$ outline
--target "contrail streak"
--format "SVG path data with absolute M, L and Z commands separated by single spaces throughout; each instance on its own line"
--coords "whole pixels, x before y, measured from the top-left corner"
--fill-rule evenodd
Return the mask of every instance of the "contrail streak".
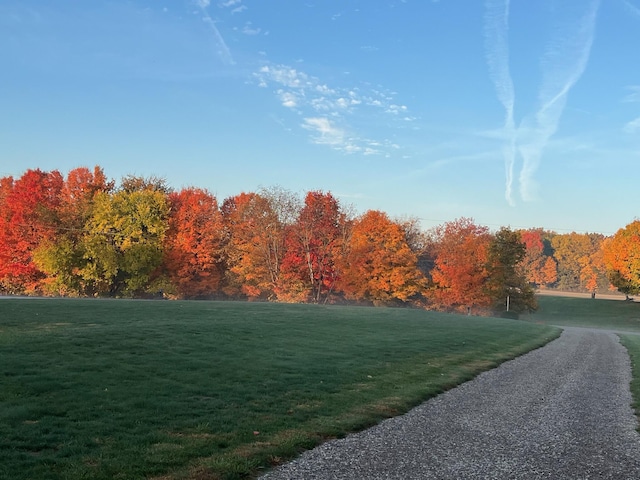
M 494 85 L 498 99 L 505 109 L 505 120 L 503 130 L 504 139 L 506 143 L 502 150 L 505 163 L 506 182 L 505 189 L 505 198 L 509 204 L 514 205 L 512 190 L 513 180 L 513 174 L 516 150 L 515 143 L 515 133 L 514 112 L 515 96 L 513 83 L 509 69 L 508 26 L 509 8 L 510 4 L 509 0 L 488 0 L 485 4 L 485 42 L 486 56 L 491 79 Z
M 217 53 L 223 62 L 233 65 L 235 62 L 227 45 L 219 31 L 214 21 L 208 13 L 207 8 L 210 4 L 210 0 L 195 0 L 195 3 L 202 13 L 202 18 L 204 22 L 208 24 L 214 36 L 218 51 Z
M 508 37 L 510 0 L 485 0 L 484 32 L 486 55 L 490 77 L 493 83 L 499 100 L 505 111 L 502 154 L 505 162 L 506 182 L 505 196 L 509 204 L 514 205 L 513 193 L 514 166 L 517 153 L 524 160 L 519 176 L 520 197 L 526 202 L 536 199 L 536 187 L 534 175 L 540 163 L 543 151 L 551 137 L 556 133 L 570 90 L 580 78 L 587 65 L 594 37 L 596 19 L 600 0 L 591 0 L 577 5 L 586 5 L 582 15 L 575 21 L 556 29 L 541 60 L 542 83 L 539 90 L 537 111 L 525 116 L 517 129 L 514 120 L 515 93 L 509 66 L 509 46 Z M 566 17 L 573 19 L 576 15 L 572 12 Z
M 533 116 L 526 117 L 519 128 L 519 135 L 526 139 L 523 145 L 519 145 L 518 150 L 523 159 L 523 166 L 519 176 L 520 191 L 523 201 L 530 201 L 536 199 L 536 186 L 533 176 L 539 165 L 543 150 L 556 131 L 566 104 L 568 93 L 582 75 L 587 65 L 594 38 L 597 13 L 599 5 L 599 0 L 590 1 L 583 16 L 569 29 L 557 30 L 542 59 L 541 64 L 543 80 L 539 95 L 539 107 Z
M 627 0 L 622 0 L 624 4 L 630 12 L 634 13 L 635 15 L 640 16 L 640 7 L 637 7 Z

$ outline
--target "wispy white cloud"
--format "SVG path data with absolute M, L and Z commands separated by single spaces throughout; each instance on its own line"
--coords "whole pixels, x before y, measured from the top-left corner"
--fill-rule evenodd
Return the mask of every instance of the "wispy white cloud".
M 258 35 L 262 32 L 261 28 L 254 27 L 252 26 L 252 22 L 247 22 L 241 30 L 243 34 L 251 36 Z
M 214 20 L 211 17 L 207 10 L 210 4 L 210 0 L 194 0 L 195 4 L 199 9 L 203 20 L 209 27 L 212 31 L 217 48 L 217 53 L 222 61 L 228 64 L 236 64 L 227 45 L 219 31 Z M 241 0 L 230 0 L 224 3 L 232 2 L 236 3 Z
M 633 134 L 640 133 L 640 117 L 637 118 L 629 122 L 625 125 L 624 130 L 627 133 Z
M 311 139 L 315 144 L 327 146 L 335 150 L 348 154 L 353 154 L 358 153 L 366 156 L 383 154 L 382 148 L 388 149 L 394 147 L 392 143 L 387 140 L 383 143 L 356 136 L 347 132 L 347 128 L 339 124 L 337 119 L 324 117 L 307 117 L 303 119 L 302 128 L 312 132 Z
M 313 131 L 315 133 L 314 137 L 315 143 L 320 144 L 329 145 L 333 147 L 337 147 L 342 148 L 349 145 L 349 142 L 345 141 L 345 131 L 334 124 L 326 117 L 312 117 L 308 118 L 304 118 L 303 128 Z
M 278 94 L 283 106 L 290 108 L 295 108 L 298 104 L 298 97 L 294 93 L 282 90 L 278 90 Z
M 540 62 L 542 75 L 542 82 L 539 90 L 537 110 L 526 116 L 516 129 L 514 119 L 515 91 L 509 70 L 508 29 L 509 0 L 486 0 L 485 5 L 485 44 L 490 75 L 496 89 L 498 98 L 505 110 L 505 121 L 502 134 L 504 143 L 502 151 L 505 162 L 507 181 L 505 195 L 509 203 L 513 204 L 512 189 L 514 165 L 517 151 L 522 159 L 522 167 L 519 176 L 520 196 L 525 201 L 533 201 L 537 196 L 537 187 L 534 176 L 540 164 L 542 154 L 551 137 L 556 133 L 570 91 L 583 74 L 588 62 L 594 37 L 595 24 L 600 0 L 592 0 L 583 3 L 584 7 L 579 17 L 575 20 L 573 12 L 570 21 L 555 29 Z
M 303 128 L 314 133 L 313 141 L 347 153 L 360 153 L 364 155 L 385 154 L 395 149 L 392 142 L 387 139 L 381 140 L 374 140 L 355 134 L 347 136 L 344 129 L 339 129 L 337 125 L 348 126 L 354 122 L 361 110 L 387 116 L 393 122 L 412 122 L 416 118 L 408 114 L 409 108 L 394 101 L 395 93 L 384 91 L 378 88 L 338 88 L 328 85 L 317 78 L 295 68 L 286 65 L 268 64 L 261 67 L 253 76 L 260 87 L 271 87 L 283 106 L 294 110 L 303 117 Z
M 640 102 L 640 86 L 629 86 L 628 88 L 631 92 L 631 93 L 627 95 L 624 99 L 625 102 L 631 102 L 633 103 Z
M 640 103 L 640 86 L 631 86 L 627 88 L 632 92 L 625 97 L 624 101 L 634 103 Z M 640 117 L 639 117 L 627 123 L 626 123 L 623 129 L 625 133 L 635 134 L 636 133 L 640 133 Z

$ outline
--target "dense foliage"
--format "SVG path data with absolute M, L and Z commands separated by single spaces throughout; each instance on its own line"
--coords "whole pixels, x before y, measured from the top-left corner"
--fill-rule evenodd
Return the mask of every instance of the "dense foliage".
M 535 309 L 533 287 L 595 292 L 614 287 L 627 294 L 640 292 L 640 222 L 635 221 L 610 239 L 598 234 L 559 234 L 541 229 L 514 231 L 504 227 L 496 233 L 464 217 L 423 233 L 415 219 L 393 220 L 381 211 L 368 211 L 357 217 L 329 192 L 310 191 L 303 198 L 280 188 L 241 193 L 219 202 L 213 194 L 197 187 L 172 191 L 161 178 L 127 176 L 117 185 L 106 178 L 102 169 L 80 167 L 66 174 L 29 169 L 19 178 L 0 178 L 0 293 L 34 295 L 193 298 L 219 298 L 322 303 L 351 302 L 378 305 L 414 305 L 428 308 L 482 314 L 510 309 L 519 312 Z

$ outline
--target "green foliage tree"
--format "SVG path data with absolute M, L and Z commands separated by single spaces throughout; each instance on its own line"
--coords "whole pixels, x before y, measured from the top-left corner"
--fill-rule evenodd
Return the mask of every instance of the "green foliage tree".
M 143 293 L 148 289 L 152 276 L 160 265 L 163 257 L 163 243 L 168 224 L 169 209 L 166 194 L 159 190 L 149 190 L 131 191 L 121 190 L 112 195 L 103 192 L 96 194 L 93 212 L 86 225 L 86 235 L 83 242 L 85 265 L 80 271 L 82 278 L 91 284 L 94 295 L 131 296 Z
M 488 280 L 486 285 L 487 291 L 491 299 L 492 309 L 497 313 L 506 310 L 517 313 L 528 311 L 535 311 L 537 307 L 533 290 L 527 279 L 526 272 L 522 265 L 526 255 L 526 245 L 522 242 L 520 233 L 503 227 L 494 236 L 489 245 L 487 263 Z

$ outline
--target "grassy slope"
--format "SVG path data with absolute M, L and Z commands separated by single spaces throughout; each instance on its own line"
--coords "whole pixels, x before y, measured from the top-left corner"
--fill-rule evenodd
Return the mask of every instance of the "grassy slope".
M 240 478 L 285 459 L 329 437 L 340 436 L 398 413 L 511 357 L 541 345 L 558 334 L 557 330 L 524 322 L 443 315 L 413 310 L 212 302 L 159 302 L 92 300 L 3 300 L 0 306 L 0 478 L 70 478 Z

